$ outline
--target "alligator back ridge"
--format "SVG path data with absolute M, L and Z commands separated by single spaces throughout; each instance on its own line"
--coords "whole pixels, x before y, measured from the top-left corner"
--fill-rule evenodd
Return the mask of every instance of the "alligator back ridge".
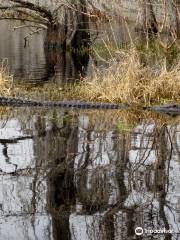
M 65 101 L 67 100 L 61 101 L 48 101 L 32 100 L 19 98 L 13 97 L 0 97 L 0 105 L 7 106 L 31 106 L 48 107 L 52 107 L 71 108 L 75 108 L 94 109 L 121 109 L 127 107 L 126 105 L 117 104 L 109 103 L 99 103 L 80 101 L 75 101 L 77 100 L 69 101 Z

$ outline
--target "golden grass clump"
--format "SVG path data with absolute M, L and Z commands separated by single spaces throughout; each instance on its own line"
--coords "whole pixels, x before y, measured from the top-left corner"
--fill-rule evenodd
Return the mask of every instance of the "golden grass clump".
M 4 60 L 1 65 L 0 68 L 0 94 L 4 94 L 2 95 L 9 93 L 10 88 L 13 81 L 13 76 L 10 75 L 8 69 L 7 65 L 7 61 Z
M 163 103 L 169 101 L 173 101 L 180 102 L 180 63 L 172 68 L 168 71 L 163 67 L 159 70 L 151 68 L 147 66 L 143 66 L 140 60 L 140 54 L 134 49 L 130 49 L 130 51 L 119 51 L 119 61 L 114 60 L 109 68 L 105 69 L 104 71 L 96 70 L 92 78 L 90 79 L 85 79 L 82 83 L 79 90 L 79 95 L 84 98 L 89 100 L 96 101 L 110 102 L 125 103 L 136 105 L 140 105 L 156 103 Z

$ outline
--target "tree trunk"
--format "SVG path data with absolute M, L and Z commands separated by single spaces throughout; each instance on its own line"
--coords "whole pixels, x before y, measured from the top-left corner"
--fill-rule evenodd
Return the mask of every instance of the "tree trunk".
M 74 63 L 75 68 L 76 68 L 80 75 L 84 76 L 86 72 L 86 70 L 89 60 L 89 51 L 91 42 L 90 33 L 89 21 L 89 17 L 87 13 L 87 5 L 86 0 L 80 0 L 78 4 L 76 4 L 77 13 L 76 16 L 77 23 L 76 28 L 76 30 L 71 43 L 72 51 L 72 55 Z
M 148 38 L 155 36 L 158 32 L 158 26 L 155 14 L 153 8 L 153 6 L 151 0 L 144 0 L 143 5 L 143 15 L 144 17 L 143 22 L 144 28 Z
M 175 14 L 176 28 L 176 34 L 178 39 L 180 39 L 180 0 L 176 0 L 175 3 L 175 7 L 174 5 L 175 9 Z

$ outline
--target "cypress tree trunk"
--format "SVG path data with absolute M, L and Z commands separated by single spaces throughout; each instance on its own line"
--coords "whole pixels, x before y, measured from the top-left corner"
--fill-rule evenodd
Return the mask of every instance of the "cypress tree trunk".
M 174 5 L 175 9 L 175 16 L 176 26 L 176 30 L 177 38 L 180 39 L 180 0 L 176 0 L 175 3 L 175 7 Z
M 158 26 L 155 14 L 153 9 L 153 5 L 151 0 L 144 0 L 143 3 L 143 22 L 144 28 L 148 38 L 155 36 L 158 32 Z
M 89 51 L 91 43 L 90 32 L 89 21 L 89 17 L 87 11 L 87 5 L 86 0 L 79 0 L 78 3 L 74 3 L 77 10 L 76 17 L 76 22 L 77 20 L 75 33 L 71 42 L 72 51 L 72 55 L 74 63 L 74 65 L 78 72 L 83 76 L 85 75 L 87 66 L 89 61 Z

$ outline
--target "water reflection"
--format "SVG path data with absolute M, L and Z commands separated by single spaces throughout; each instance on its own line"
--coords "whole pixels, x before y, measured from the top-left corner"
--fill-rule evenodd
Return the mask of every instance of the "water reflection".
M 46 81 L 52 81 L 60 84 L 63 83 L 78 79 L 85 74 L 89 60 L 89 58 L 85 59 L 80 56 L 76 59 L 72 58 L 71 53 L 61 49 L 60 47 L 55 48 L 47 47 L 47 34 L 45 30 L 42 31 L 35 34 L 31 35 L 31 28 L 27 27 L 23 27 L 24 23 L 8 21 L 0 21 L 0 62 L 7 58 L 7 60 L 10 71 L 13 75 L 18 81 L 22 80 L 26 82 L 33 82 L 38 83 Z M 83 65 L 86 68 L 82 68 Z
M 87 18 L 80 15 L 79 31 L 77 31 L 73 38 L 72 45 L 76 50 L 73 51 L 57 44 L 57 39 L 62 41 L 60 34 L 51 29 L 47 30 L 36 31 L 36 34 L 32 34 L 33 30 L 31 27 L 25 27 L 24 23 L 17 21 L 10 21 L 4 20 L 0 21 L 0 64 L 3 59 L 7 59 L 10 70 L 16 80 L 21 80 L 25 82 L 42 83 L 45 81 L 53 81 L 60 84 L 63 83 L 76 80 L 88 74 L 90 75 L 94 69 L 93 64 L 97 65 L 101 67 L 108 63 L 104 60 L 112 59 L 112 55 L 107 46 L 110 44 L 116 48 L 125 45 L 130 41 L 129 32 L 130 31 L 133 38 L 141 38 L 139 32 L 136 32 L 135 23 L 130 23 L 128 26 L 129 30 L 128 31 L 125 23 L 121 20 L 119 20 L 115 23 L 111 22 L 98 24 L 98 25 L 84 21 L 85 27 L 83 24 L 80 17 Z M 89 46 L 92 43 L 96 50 L 95 53 L 89 51 Z
M 8 108 L 2 108 L 5 113 L 1 114 L 0 127 L 0 179 L 0 231 L 2 239 L 23 239 L 45 239 L 49 240 L 64 239 L 81 240 L 118 239 L 136 239 L 134 229 L 138 226 L 148 229 L 170 229 L 175 233 L 163 235 L 144 235 L 142 239 L 178 239 L 178 234 L 180 227 L 180 190 L 179 172 L 180 168 L 180 124 L 158 124 L 153 120 L 145 121 L 141 118 L 130 130 L 118 129 L 118 125 L 122 120 L 120 111 L 112 121 L 108 121 L 112 113 L 107 111 L 101 113 L 84 111 L 74 112 L 68 112 L 64 110 L 16 109 L 10 112 Z

